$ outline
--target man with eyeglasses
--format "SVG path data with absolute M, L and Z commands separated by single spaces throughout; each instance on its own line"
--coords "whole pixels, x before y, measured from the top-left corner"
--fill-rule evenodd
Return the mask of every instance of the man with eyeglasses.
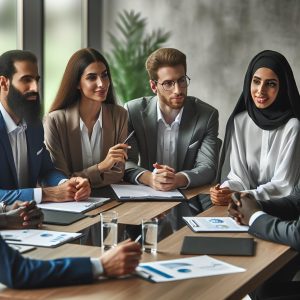
M 131 148 L 128 152 L 128 159 L 126 163 L 125 180 L 137 184 L 144 184 L 157 190 L 166 191 L 178 188 L 184 188 L 200 186 L 211 183 L 214 179 L 217 171 L 218 151 L 217 137 L 218 133 L 218 111 L 206 103 L 194 97 L 187 96 L 187 88 L 191 79 L 187 76 L 186 55 L 176 49 L 170 48 L 161 48 L 152 53 L 146 61 L 146 68 L 149 74 L 151 90 L 157 95 L 149 97 L 144 97 L 130 101 L 126 105 L 129 117 L 129 132 L 134 131 L 134 136 L 129 142 Z M 209 204 L 204 205 L 196 202 L 196 212 L 206 209 Z

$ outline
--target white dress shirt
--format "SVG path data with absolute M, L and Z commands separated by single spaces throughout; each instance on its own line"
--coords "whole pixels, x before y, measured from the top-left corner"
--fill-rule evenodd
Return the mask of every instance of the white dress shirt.
M 264 130 L 258 127 L 249 116 L 247 112 L 242 112 L 235 117 L 234 122 L 234 131 L 231 142 L 230 165 L 231 169 L 228 176 L 228 180 L 223 183 L 221 187 L 228 187 L 232 190 L 237 191 L 244 191 L 253 195 L 257 200 L 265 200 L 282 198 L 291 194 L 299 179 L 300 161 L 298 157 L 300 150 L 300 123 L 298 119 L 294 118 L 290 119 L 285 125 L 273 130 Z
M 177 164 L 177 145 L 179 129 L 183 111 L 183 107 L 179 112 L 175 119 L 171 125 L 167 124 L 163 116 L 159 107 L 159 103 L 157 101 L 157 121 L 158 125 L 157 142 L 157 163 L 164 165 L 168 165 L 176 170 Z
M 99 116 L 93 127 L 91 138 L 89 138 L 88 129 L 80 117 L 80 121 L 81 139 L 82 157 L 83 163 L 83 168 L 87 168 L 100 162 L 102 143 L 102 108 L 99 114 L 99 115 Z
M 27 126 L 25 121 L 22 121 L 17 125 L 8 113 L 3 106 L 0 101 L 0 110 L 4 119 L 11 147 L 15 165 L 17 175 L 18 183 L 18 188 L 24 188 L 28 187 L 28 165 L 27 146 L 26 133 Z M 34 188 L 34 193 L 33 200 L 40 204 L 42 197 L 42 192 L 41 188 Z
M 163 165 L 168 165 L 176 170 L 177 166 L 177 156 L 178 140 L 179 128 L 181 120 L 184 107 L 182 107 L 172 124 L 170 125 L 166 122 L 163 116 L 159 107 L 159 102 L 157 102 L 157 121 L 158 125 L 157 140 L 157 151 L 156 162 Z M 188 175 L 184 172 L 179 172 L 187 178 L 188 182 L 186 186 L 181 188 L 183 189 L 187 188 L 190 184 L 190 179 Z M 137 184 L 141 184 L 137 179 L 146 171 L 143 171 L 136 176 L 135 180 Z M 156 172 L 155 168 L 152 172 Z

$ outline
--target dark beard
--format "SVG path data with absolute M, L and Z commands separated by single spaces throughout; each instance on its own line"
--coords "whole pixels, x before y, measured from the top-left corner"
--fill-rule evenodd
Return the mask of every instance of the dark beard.
M 9 107 L 14 113 L 17 116 L 21 119 L 23 119 L 28 123 L 35 123 L 40 120 L 40 115 L 41 109 L 39 93 L 35 92 L 30 92 L 23 94 L 16 88 L 12 85 L 11 84 L 7 97 L 7 103 Z M 33 97 L 31 96 L 36 96 L 36 100 L 27 100 L 28 97 Z

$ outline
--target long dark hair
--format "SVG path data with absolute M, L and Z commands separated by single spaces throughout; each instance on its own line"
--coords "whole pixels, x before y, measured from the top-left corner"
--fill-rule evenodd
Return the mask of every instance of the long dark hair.
M 110 83 L 109 89 L 107 95 L 105 103 L 116 104 L 116 100 L 109 66 L 106 60 L 103 55 L 96 50 L 91 48 L 85 48 L 79 50 L 72 55 L 66 67 L 61 83 L 54 101 L 49 111 L 50 112 L 60 109 L 66 108 L 72 105 L 79 100 L 81 96 L 80 91 L 77 87 L 81 77 L 83 73 L 87 66 L 94 62 L 102 62 L 106 67 Z

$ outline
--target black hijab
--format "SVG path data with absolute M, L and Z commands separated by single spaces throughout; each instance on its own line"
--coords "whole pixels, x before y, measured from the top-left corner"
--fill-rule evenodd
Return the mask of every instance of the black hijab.
M 265 50 L 257 54 L 251 61 L 246 72 L 244 82 L 242 93 L 232 113 L 227 122 L 224 142 L 220 160 L 218 176 L 219 181 L 226 153 L 230 143 L 233 127 L 234 117 L 241 112 L 247 110 L 248 114 L 257 126 L 265 130 L 273 130 L 287 123 L 291 118 L 295 117 L 300 121 L 300 96 L 298 90 L 291 67 L 285 57 L 281 54 L 277 52 L 269 50 Z M 251 95 L 250 89 L 253 76 L 256 70 L 263 67 L 271 69 L 278 76 L 279 82 L 279 90 L 276 99 L 269 107 L 262 109 L 256 107 Z

